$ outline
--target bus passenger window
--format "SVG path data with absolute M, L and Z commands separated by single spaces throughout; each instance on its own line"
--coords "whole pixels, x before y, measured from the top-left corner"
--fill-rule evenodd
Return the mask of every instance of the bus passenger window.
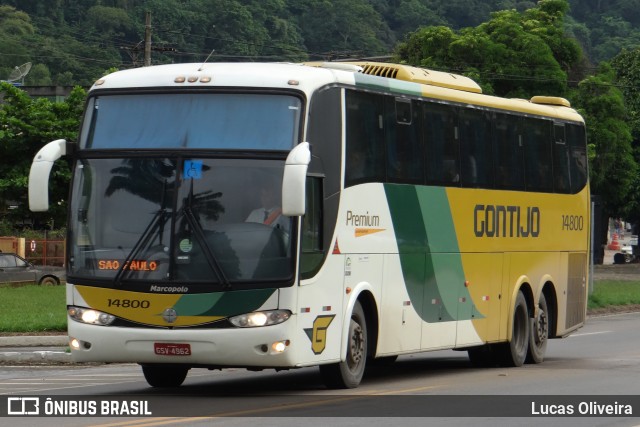
M 495 113 L 493 123 L 494 163 L 496 167 L 496 188 L 517 190 L 524 189 L 523 158 L 523 144 L 519 127 L 519 117 L 512 115 Z
M 385 135 L 387 150 L 387 182 L 414 183 L 419 184 L 423 182 L 423 173 L 424 169 L 422 143 L 420 135 L 420 122 L 419 109 L 412 107 L 412 101 L 402 98 L 387 97 L 385 108 Z
M 461 182 L 463 187 L 478 187 L 491 188 L 493 184 L 491 146 L 491 130 L 489 113 L 479 110 L 461 110 L 459 121 L 460 136 L 461 176 Z
M 564 124 L 554 124 L 553 164 L 554 192 L 559 193 L 569 193 L 571 187 L 569 170 L 570 172 L 569 159 L 569 148 L 566 142 Z
M 384 180 L 384 127 L 382 118 L 384 110 L 382 95 L 378 95 L 353 91 L 346 91 L 346 148 L 345 181 L 346 186 L 354 185 L 359 183 L 380 181 Z
M 427 173 L 427 184 L 459 185 L 460 180 L 459 147 L 456 118 L 456 109 L 451 106 L 431 102 L 423 103 L 423 118 Z
M 544 120 L 529 118 L 522 119 L 522 136 L 525 153 L 525 178 L 527 191 L 551 192 L 553 188 L 552 184 L 551 147 L 552 138 L 551 133 L 551 122 L 548 120 Z
M 586 145 L 585 128 L 580 125 L 568 124 L 565 126 L 567 142 L 570 148 L 570 165 L 571 187 L 571 192 L 575 194 L 582 190 L 586 185 L 588 177 L 587 162 Z

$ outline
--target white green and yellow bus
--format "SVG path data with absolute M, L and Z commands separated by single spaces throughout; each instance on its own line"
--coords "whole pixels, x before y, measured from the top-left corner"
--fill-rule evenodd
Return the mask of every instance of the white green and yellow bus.
M 466 350 L 474 365 L 541 363 L 549 338 L 564 337 L 585 323 L 590 219 L 584 121 L 563 98 L 541 96 L 526 100 L 486 96 L 475 82 L 462 76 L 393 64 L 354 62 L 297 64 L 257 63 L 174 64 L 120 71 L 101 78 L 90 89 L 78 142 L 52 141 L 35 156 L 30 174 L 29 199 L 34 212 L 48 209 L 48 178 L 54 162 L 64 155 L 74 164 L 68 222 L 67 279 L 68 332 L 73 359 L 78 362 L 134 362 L 140 364 L 150 386 L 179 387 L 191 368 L 285 369 L 318 366 L 328 387 L 356 387 L 361 381 L 367 361 L 391 361 L 399 355 L 441 349 Z

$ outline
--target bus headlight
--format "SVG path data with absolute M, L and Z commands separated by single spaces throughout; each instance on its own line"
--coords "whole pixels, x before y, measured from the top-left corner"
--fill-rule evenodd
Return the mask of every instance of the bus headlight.
M 68 313 L 71 318 L 76 321 L 83 323 L 98 325 L 104 326 L 109 325 L 114 322 L 115 316 L 105 313 L 96 310 L 72 306 L 68 307 Z
M 229 320 L 234 326 L 241 327 L 257 327 L 274 325 L 286 321 L 291 316 L 291 312 L 287 310 L 270 310 L 268 311 L 262 311 L 243 314 L 229 318 Z

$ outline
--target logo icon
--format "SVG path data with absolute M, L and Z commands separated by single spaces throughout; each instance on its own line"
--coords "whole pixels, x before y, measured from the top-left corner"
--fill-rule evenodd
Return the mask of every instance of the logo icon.
M 172 308 L 169 308 L 163 311 L 162 318 L 168 323 L 174 323 L 177 319 L 177 314 L 176 310 Z
M 8 397 L 8 415 L 39 415 L 39 397 Z
M 322 315 L 315 318 L 313 323 L 313 327 L 304 329 L 305 332 L 311 341 L 311 347 L 313 352 L 317 355 L 322 353 L 326 349 L 327 333 L 328 328 L 335 316 L 336 315 Z

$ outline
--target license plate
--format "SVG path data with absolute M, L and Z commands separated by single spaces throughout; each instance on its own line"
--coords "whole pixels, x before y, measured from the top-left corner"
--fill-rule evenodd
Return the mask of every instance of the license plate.
M 154 343 L 154 350 L 155 354 L 159 355 L 172 356 L 191 356 L 191 349 L 190 344 L 174 343 Z

